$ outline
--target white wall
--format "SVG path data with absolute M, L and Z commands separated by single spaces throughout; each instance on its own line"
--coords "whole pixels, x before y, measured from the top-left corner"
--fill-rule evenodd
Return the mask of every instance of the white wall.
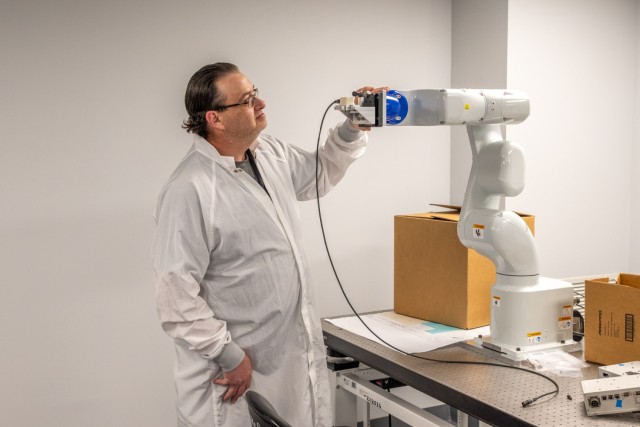
M 526 91 L 531 98 L 531 115 L 523 124 L 508 127 L 507 138 L 522 143 L 527 153 L 527 184 L 524 192 L 509 203 L 510 208 L 536 214 L 536 234 L 540 255 L 542 273 L 551 277 L 572 277 L 626 271 L 630 265 L 629 245 L 630 234 L 632 147 L 635 99 L 633 90 L 637 74 L 636 48 L 638 21 L 637 0 L 619 0 L 604 2 L 596 0 L 541 1 L 511 0 L 509 7 L 508 86 Z
M 637 226 L 638 219 L 640 219 L 640 123 L 640 1 L 636 2 L 636 51 L 635 110 L 635 114 L 633 122 L 635 123 L 635 131 L 633 141 L 633 149 L 631 158 L 632 164 L 632 183 L 631 198 L 632 206 L 631 215 L 630 238 L 631 247 L 630 254 L 630 266 L 629 271 L 640 273 L 640 227 Z
M 451 88 L 473 88 L 482 89 L 505 88 L 507 84 L 508 0 L 455 0 L 452 4 L 452 75 Z M 471 150 L 466 128 L 462 126 L 451 127 L 451 171 L 450 198 L 452 204 L 462 205 L 472 161 Z
M 270 133 L 310 149 L 314 148 L 320 119 L 329 102 L 365 84 L 388 85 L 399 88 L 445 87 L 450 85 L 450 0 L 354 1 L 301 2 L 293 0 L 270 2 L 112 0 L 108 2 L 88 1 L 5 0 L 0 15 L 0 128 L 1 260 L 0 313 L 3 341 L 0 357 L 2 425 L 66 427 L 105 426 L 163 427 L 175 425 L 171 342 L 161 331 L 156 318 L 149 251 L 153 230 L 152 214 L 159 189 L 190 144 L 191 138 L 179 128 L 184 115 L 183 96 L 187 80 L 203 64 L 222 60 L 238 63 L 266 99 Z M 449 146 L 447 129 L 406 128 L 374 130 L 367 155 L 354 166 L 340 187 L 323 201 L 325 225 L 338 269 L 356 308 L 365 311 L 392 307 L 393 214 L 425 211 L 429 202 L 449 201 Z M 322 316 L 349 312 L 332 277 L 321 242 L 314 203 L 302 204 L 308 252 Z M 326 126 L 342 120 L 337 112 L 330 112 Z

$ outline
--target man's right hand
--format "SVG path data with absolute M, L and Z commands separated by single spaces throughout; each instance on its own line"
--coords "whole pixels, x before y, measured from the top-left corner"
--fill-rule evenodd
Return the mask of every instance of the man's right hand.
M 359 88 L 356 92 L 362 93 L 367 92 L 371 92 L 375 93 L 380 92 L 384 90 L 389 92 L 390 88 L 388 87 L 380 87 L 376 88 L 372 86 L 366 86 Z M 371 127 L 365 127 L 367 126 L 362 127 L 353 123 L 354 122 L 350 121 L 350 125 L 354 128 L 361 131 L 365 131 L 366 132 L 371 130 Z
M 216 379 L 213 381 L 215 384 L 227 386 L 227 390 L 223 397 L 223 401 L 231 400 L 231 403 L 235 403 L 239 397 L 241 397 L 250 386 L 251 384 L 252 366 L 249 358 L 245 355 L 243 360 L 238 367 L 231 371 L 223 373 L 223 378 Z

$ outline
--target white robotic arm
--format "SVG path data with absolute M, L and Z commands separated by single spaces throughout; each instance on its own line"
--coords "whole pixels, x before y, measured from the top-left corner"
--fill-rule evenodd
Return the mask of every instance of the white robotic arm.
M 491 289 L 491 337 L 486 337 L 482 344 L 515 359 L 523 358 L 525 353 L 556 347 L 572 347 L 573 288 L 569 283 L 540 276 L 536 243 L 532 234 L 520 216 L 505 209 L 505 198 L 519 195 L 524 187 L 525 164 L 523 151 L 519 144 L 504 140 L 501 125 L 521 123 L 529 116 L 529 98 L 520 91 L 461 89 L 433 90 L 392 91 L 373 93 L 353 93 L 354 97 L 341 98 L 338 109 L 357 124 L 364 126 L 418 126 L 463 125 L 467 127 L 473 157 L 472 165 L 457 231 L 461 243 L 491 259 L 496 266 L 496 283 Z
M 458 237 L 465 246 L 474 249 L 494 262 L 497 273 L 510 276 L 534 276 L 539 274 L 538 257 L 535 241 L 529 229 L 519 215 L 505 210 L 505 197 L 513 197 L 519 195 L 524 187 L 524 153 L 518 144 L 503 140 L 500 125 L 468 125 L 468 132 L 472 150 L 473 161 L 458 228 Z

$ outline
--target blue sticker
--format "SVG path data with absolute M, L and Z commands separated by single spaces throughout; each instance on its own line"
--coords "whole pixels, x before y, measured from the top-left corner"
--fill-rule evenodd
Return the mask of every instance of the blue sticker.
M 616 407 L 618 408 L 622 408 L 622 401 L 621 399 L 617 399 L 616 403 Z

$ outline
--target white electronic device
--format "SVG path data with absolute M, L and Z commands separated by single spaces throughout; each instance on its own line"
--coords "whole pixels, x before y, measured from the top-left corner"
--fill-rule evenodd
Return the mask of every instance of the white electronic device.
M 601 378 L 615 377 L 625 375 L 640 375 L 640 361 L 634 361 L 632 362 L 621 363 L 617 364 L 604 366 L 600 366 L 598 369 L 598 377 Z
M 496 281 L 491 290 L 490 336 L 482 338 L 479 344 L 497 351 L 509 358 L 519 360 L 526 358 L 528 353 L 560 348 L 568 351 L 577 350 L 573 336 L 573 288 L 570 283 L 540 276 L 536 243 L 532 234 L 520 216 L 505 209 L 505 198 L 517 196 L 524 188 L 524 152 L 520 145 L 504 139 L 502 125 L 521 123 L 529 116 L 529 99 L 523 92 L 508 90 L 452 89 L 422 89 L 405 91 L 394 90 L 377 92 L 353 93 L 353 97 L 341 98 L 337 109 L 358 125 L 366 127 L 391 126 L 406 126 L 466 125 L 472 152 L 472 165 L 457 230 L 459 240 L 466 246 L 489 258 L 496 266 Z
M 623 377 L 617 377 L 588 380 L 582 381 L 582 386 L 584 397 L 584 401 L 587 415 L 592 416 L 640 411 L 640 376 Z

